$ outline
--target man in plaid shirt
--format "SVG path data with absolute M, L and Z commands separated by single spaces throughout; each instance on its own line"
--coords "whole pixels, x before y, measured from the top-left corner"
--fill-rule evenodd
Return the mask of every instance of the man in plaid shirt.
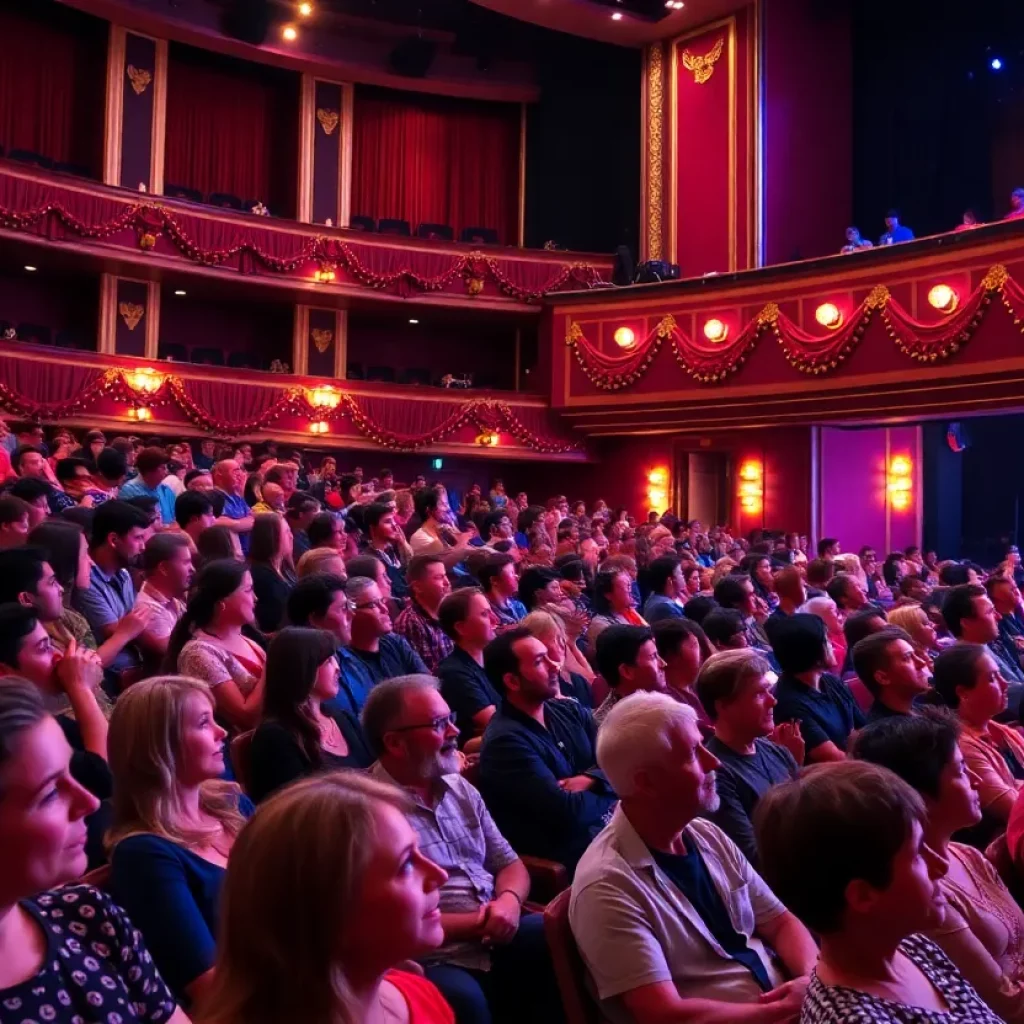
M 452 589 L 441 557 L 433 555 L 417 555 L 411 559 L 406 571 L 411 597 L 408 607 L 399 614 L 394 624 L 394 632 L 403 637 L 421 658 L 431 674 L 435 674 L 441 661 L 453 652 L 454 643 L 443 631 L 437 617 L 441 601 Z

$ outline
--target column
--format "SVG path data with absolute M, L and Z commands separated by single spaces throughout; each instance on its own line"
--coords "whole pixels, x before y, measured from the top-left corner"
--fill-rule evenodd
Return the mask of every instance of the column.
M 352 87 L 304 75 L 302 82 L 300 156 L 300 221 L 343 227 L 348 225 L 350 213 L 352 117 Z

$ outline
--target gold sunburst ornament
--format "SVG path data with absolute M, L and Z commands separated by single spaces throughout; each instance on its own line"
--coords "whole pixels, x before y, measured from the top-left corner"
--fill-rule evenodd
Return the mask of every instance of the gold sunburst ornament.
M 683 50 L 682 59 L 683 66 L 687 70 L 693 72 L 695 83 L 699 85 L 704 84 L 711 79 L 716 65 L 722 54 L 724 47 L 725 38 L 720 38 L 708 53 L 703 55 L 696 55 L 687 50 Z
M 142 95 L 145 91 L 152 81 L 152 75 L 150 71 L 143 69 L 138 69 L 134 66 L 130 64 L 126 67 L 126 72 L 134 91 L 138 95 Z
M 330 330 L 315 328 L 311 330 L 311 336 L 315 347 L 319 353 L 323 354 L 327 351 L 331 344 L 333 339 L 333 332 Z
M 141 304 L 137 304 L 121 302 L 117 310 L 130 331 L 134 331 L 144 315 L 145 309 Z
M 324 108 L 318 108 L 316 112 L 316 117 L 326 135 L 329 136 L 334 132 L 338 125 L 340 120 L 340 116 L 338 112 Z

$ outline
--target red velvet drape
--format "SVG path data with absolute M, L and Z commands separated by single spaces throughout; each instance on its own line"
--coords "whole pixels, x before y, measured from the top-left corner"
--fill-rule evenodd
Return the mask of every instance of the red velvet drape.
M 9 3 L 0 5 L 0 142 L 6 153 L 14 149 L 30 150 L 57 161 L 73 162 L 98 178 L 102 159 L 106 46 L 103 22 L 47 6 L 45 21 L 24 12 L 30 3 L 17 10 Z
M 194 56 L 190 50 L 172 47 L 168 67 L 167 123 L 165 183 L 197 189 L 206 196 L 216 192 L 233 194 L 243 201 L 261 200 L 275 215 L 290 217 L 295 216 L 295 182 L 298 156 L 297 145 L 298 77 L 248 67 L 238 62 L 213 62 L 211 58 Z
M 518 107 L 506 104 L 486 103 L 357 88 L 354 113 L 352 214 L 406 219 L 415 231 L 419 223 L 449 224 L 458 232 L 465 227 L 494 227 L 502 243 L 515 243 L 517 230 L 520 114 Z

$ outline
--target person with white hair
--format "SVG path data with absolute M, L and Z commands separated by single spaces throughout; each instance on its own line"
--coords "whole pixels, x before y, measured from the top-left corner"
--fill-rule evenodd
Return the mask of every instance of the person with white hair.
M 796 1020 L 818 950 L 805 926 L 782 905 L 732 841 L 717 826 L 698 816 L 718 809 L 715 774 L 720 761 L 703 746 L 694 711 L 663 694 L 642 692 L 623 699 L 610 711 L 598 735 L 597 762 L 621 799 L 606 829 L 596 837 L 580 861 L 572 887 L 569 912 L 571 928 L 607 1018 L 616 1023 L 698 1020 L 703 1024 L 772 1024 Z

